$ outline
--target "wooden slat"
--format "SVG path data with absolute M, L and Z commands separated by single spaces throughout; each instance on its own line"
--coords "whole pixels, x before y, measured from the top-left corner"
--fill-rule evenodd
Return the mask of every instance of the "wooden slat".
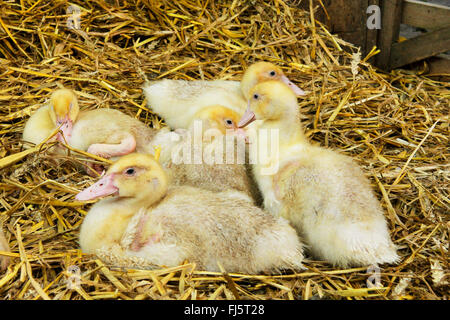
M 413 0 L 404 0 L 403 5 L 402 19 L 402 23 L 409 25 L 426 29 L 431 30 L 439 29 L 450 25 L 450 7 Z
M 403 0 L 381 0 L 382 9 L 381 30 L 379 30 L 378 46 L 381 51 L 378 55 L 376 61 L 376 65 L 382 69 L 387 69 L 389 65 L 392 44 L 397 40 L 399 33 L 399 29 L 401 20 L 401 16 L 402 4 Z
M 363 3 L 363 8 L 362 6 L 363 11 L 362 14 L 364 15 L 365 21 L 364 21 L 366 33 L 365 38 L 365 47 L 362 51 L 363 56 L 365 56 L 371 51 L 374 46 L 377 46 L 377 42 L 378 32 L 382 30 L 374 29 L 369 29 L 367 28 L 367 24 L 368 14 L 366 13 L 367 9 L 367 7 L 371 5 L 375 5 L 380 6 L 380 1 L 382 0 L 369 0 L 365 3 Z M 372 58 L 368 60 L 370 63 L 374 63 L 375 57 Z
M 363 56 L 365 52 L 367 27 L 366 26 L 366 11 L 369 1 L 372 2 L 375 0 L 354 0 L 350 1 L 346 0 L 312 0 L 313 7 L 318 9 L 314 14 L 314 18 L 326 24 L 328 29 L 331 33 L 336 34 L 342 39 L 360 47 Z M 299 3 L 299 7 L 305 10 L 309 10 L 309 0 L 304 0 Z M 322 7 L 321 2 L 325 7 L 328 14 L 327 16 Z M 377 30 L 371 31 L 376 33 Z
M 389 67 L 394 68 L 402 66 L 437 54 L 450 50 L 450 26 L 427 33 L 405 41 L 392 45 Z

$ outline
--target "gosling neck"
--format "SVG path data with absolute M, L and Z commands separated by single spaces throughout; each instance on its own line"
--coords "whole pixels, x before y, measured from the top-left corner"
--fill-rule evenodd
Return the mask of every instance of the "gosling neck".
M 116 201 L 122 205 L 131 209 L 131 211 L 135 212 L 143 208 L 149 208 L 157 205 L 161 200 L 164 197 L 165 193 L 164 194 L 160 194 L 162 195 L 158 197 L 142 197 L 138 198 L 128 197 L 118 197 Z
M 289 146 L 301 143 L 308 143 L 302 127 L 298 114 L 294 116 L 285 116 L 278 119 L 266 119 L 262 125 L 263 128 L 268 129 L 278 129 L 279 131 L 280 146 Z

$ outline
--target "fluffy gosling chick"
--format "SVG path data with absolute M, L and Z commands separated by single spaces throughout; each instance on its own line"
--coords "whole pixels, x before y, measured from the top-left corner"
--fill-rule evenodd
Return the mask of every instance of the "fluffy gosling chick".
M 148 153 L 154 153 L 150 142 L 158 130 L 148 127 L 140 121 L 117 110 L 104 108 L 84 111 L 79 111 L 77 98 L 74 92 L 68 89 L 58 89 L 52 95 L 49 104 L 41 108 L 27 120 L 23 134 L 24 140 L 32 142 L 36 144 L 42 142 L 60 124 L 63 135 L 58 134 L 58 140 L 65 142 L 72 147 L 106 158 L 119 157 L 134 151 Z M 88 165 L 98 171 L 103 169 L 94 166 Z M 90 175 L 95 173 L 91 170 L 87 170 Z M 165 128 L 164 132 L 169 130 Z
M 200 109 L 218 103 L 242 115 L 246 107 L 247 103 L 248 92 L 255 84 L 263 81 L 274 80 L 281 81 L 287 84 L 298 95 L 303 95 L 306 93 L 288 79 L 280 68 L 273 64 L 268 62 L 257 62 L 249 67 L 244 74 L 241 81 L 217 80 L 210 81 L 198 80 L 194 81 L 176 80 L 165 79 L 148 83 L 143 87 L 143 90 L 148 102 L 148 107 L 154 112 L 163 118 L 172 129 L 187 129 L 195 116 L 196 112 Z
M 25 125 L 23 133 L 23 140 L 37 144 L 41 143 L 43 141 L 58 127 L 60 127 L 61 133 L 56 134 L 56 139 L 60 141 L 64 141 L 63 135 L 67 141 L 70 139 L 73 125 L 77 118 L 79 113 L 79 108 L 77 99 L 74 91 L 65 88 L 63 89 L 58 89 L 53 92 L 48 103 L 37 110 L 28 120 Z
M 274 155 L 265 162 L 253 165 L 253 173 L 264 199 L 264 206 L 272 215 L 286 217 L 303 237 L 315 256 L 340 266 L 345 267 L 352 265 L 367 265 L 381 263 L 395 263 L 398 259 L 396 249 L 390 238 L 382 208 L 362 171 L 352 159 L 335 151 L 311 145 L 304 136 L 300 121 L 296 97 L 286 85 L 273 81 L 258 84 L 252 89 L 248 108 L 239 124 L 242 128 L 254 120 L 259 120 L 259 129 L 279 129 L 279 155 Z M 263 169 L 268 166 L 278 168 L 278 172 L 271 174 L 263 174 Z
M 112 195 L 112 197 L 97 202 L 89 211 L 81 227 L 80 234 L 80 244 L 83 252 L 98 255 L 110 263 L 125 267 L 132 267 L 136 266 L 148 268 L 162 265 L 170 267 L 179 265 L 186 259 L 197 264 L 199 268 L 211 271 L 220 271 L 218 263 L 230 272 L 258 273 L 264 271 L 272 271 L 287 268 L 301 269 L 302 248 L 295 231 L 283 218 L 274 218 L 251 204 L 248 198 L 237 192 L 216 193 L 188 186 L 168 186 L 167 178 L 162 168 L 151 156 L 140 154 L 131 154 L 123 157 L 113 164 L 99 181 L 76 196 L 77 200 L 87 200 Z
M 189 185 L 217 192 L 232 189 L 242 192 L 253 199 L 255 203 L 259 203 L 260 197 L 258 189 L 251 176 L 250 167 L 245 163 L 248 158 L 246 142 L 246 132 L 236 127 L 240 117 L 237 113 L 228 108 L 218 105 L 214 105 L 199 110 L 196 114 L 197 123 L 193 122 L 186 134 L 181 135 L 180 141 L 172 150 L 172 156 L 169 160 L 161 162 L 167 169 L 171 182 L 176 185 Z

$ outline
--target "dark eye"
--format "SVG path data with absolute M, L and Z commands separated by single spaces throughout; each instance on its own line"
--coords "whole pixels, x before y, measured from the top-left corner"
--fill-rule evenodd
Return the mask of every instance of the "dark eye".
M 270 70 L 269 75 L 272 77 L 276 76 L 276 72 L 275 71 L 271 71 Z
M 129 176 L 133 176 L 136 172 L 137 171 L 133 168 L 129 168 L 125 170 L 125 174 Z
M 253 98 L 257 100 L 258 98 L 259 100 L 259 95 L 258 94 L 254 94 L 253 97 Z
M 233 121 L 230 119 L 226 119 L 225 121 L 227 125 L 231 125 L 229 126 L 233 125 Z

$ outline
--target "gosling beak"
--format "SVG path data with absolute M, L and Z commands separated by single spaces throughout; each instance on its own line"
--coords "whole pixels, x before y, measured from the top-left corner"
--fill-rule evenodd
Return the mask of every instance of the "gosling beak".
M 249 103 L 246 110 L 244 114 L 240 120 L 238 124 L 238 128 L 243 128 L 245 127 L 252 122 L 256 120 L 256 117 L 254 113 L 250 108 L 250 103 Z
M 110 195 L 114 195 L 118 194 L 119 190 L 114 184 L 113 174 L 104 176 L 94 184 L 84 190 L 76 195 L 74 199 L 82 201 L 90 200 Z
M 304 91 L 301 89 L 287 78 L 285 75 L 282 75 L 281 77 L 281 81 L 290 87 L 293 92 L 298 96 L 302 96 L 306 95 L 305 91 Z
M 70 140 L 72 132 L 73 127 L 73 123 L 72 120 L 67 117 L 62 121 L 62 125 L 60 127 L 60 131 L 57 136 L 57 140 L 62 142 L 66 142 Z

